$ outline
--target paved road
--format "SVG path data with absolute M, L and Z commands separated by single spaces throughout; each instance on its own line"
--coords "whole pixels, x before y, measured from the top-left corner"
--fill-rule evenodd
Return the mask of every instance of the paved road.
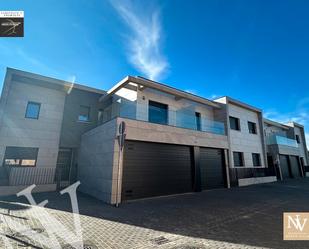
M 229 189 L 222 189 L 189 194 L 144 200 L 123 204 L 118 208 L 112 207 L 85 195 L 79 193 L 78 197 L 83 233 L 83 239 L 87 244 L 97 245 L 91 248 L 153 248 L 172 249 L 223 248 L 285 248 L 289 249 L 304 248 L 309 248 L 309 241 L 282 241 L 282 212 L 287 211 L 309 211 L 309 177 L 308 179 L 292 180 L 281 183 L 276 183 Z M 0 199 L 0 249 L 12 244 L 14 248 L 55 248 L 52 244 L 47 247 L 17 232 L 17 224 L 23 224 L 46 236 L 47 234 L 38 218 L 41 216 L 46 218 L 45 211 L 58 219 L 69 229 L 74 229 L 70 202 L 68 196 L 62 196 L 57 193 L 34 194 L 36 201 L 49 200 L 46 209 L 22 204 L 28 202 L 22 197 L 9 197 Z M 49 226 L 59 231 L 60 226 L 50 221 Z M 19 222 L 12 225 L 12 221 Z M 73 236 L 62 232 L 66 236 Z M 5 246 L 5 239 L 9 244 Z

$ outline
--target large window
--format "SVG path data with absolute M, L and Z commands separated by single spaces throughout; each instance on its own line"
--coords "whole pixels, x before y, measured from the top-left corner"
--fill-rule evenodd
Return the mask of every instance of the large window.
M 200 132 L 201 128 L 201 114 L 198 112 L 195 113 L 196 125 L 196 130 L 199 130 Z
M 242 167 L 240 166 L 244 166 L 244 164 L 243 153 L 241 152 L 233 152 L 234 167 L 235 165 L 236 167 L 238 166 Z
M 230 116 L 229 118 L 230 124 L 230 128 L 234 130 L 240 130 L 240 123 L 239 118 L 233 117 Z
M 78 121 L 86 122 L 90 121 L 90 107 L 81 105 L 79 111 Z
M 253 166 L 261 166 L 261 161 L 260 154 L 258 153 L 252 153 Z
M 10 147 L 6 147 L 4 159 L 3 164 L 5 166 L 14 166 L 31 167 L 36 166 L 37 157 L 39 148 L 22 147 L 18 147 L 8 146 Z
M 149 112 L 148 114 L 149 118 L 149 122 L 161 124 L 168 124 L 168 106 L 164 104 L 152 101 L 149 101 Z
M 295 135 L 295 138 L 298 144 L 300 144 L 300 139 L 299 135 Z
M 37 119 L 39 118 L 40 108 L 41 104 L 40 103 L 32 102 L 28 102 L 25 115 L 26 118 Z
M 257 134 L 256 123 L 248 121 L 248 127 L 249 133 L 253 134 Z

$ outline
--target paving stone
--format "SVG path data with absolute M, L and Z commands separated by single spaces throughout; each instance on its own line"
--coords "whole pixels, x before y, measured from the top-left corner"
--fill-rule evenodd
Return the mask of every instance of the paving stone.
M 309 179 L 297 179 L 284 182 L 229 189 L 221 189 L 188 194 L 136 201 L 123 204 L 118 208 L 105 204 L 79 192 L 78 197 L 83 238 L 86 244 L 94 248 L 121 249 L 143 249 L 147 248 L 170 249 L 213 249 L 236 248 L 244 249 L 263 248 L 286 249 L 309 248 L 309 241 L 282 241 L 282 212 L 287 211 L 309 211 Z M 20 234 L 26 231 L 19 231 L 17 224 L 21 224 L 43 236 L 48 236 L 48 231 L 61 229 L 43 212 L 46 212 L 59 221 L 69 230 L 73 232 L 74 222 L 69 198 L 56 193 L 39 193 L 33 195 L 37 203 L 48 198 L 49 202 L 45 208 L 28 205 L 24 198 L 12 197 L 0 197 L 0 248 L 8 248 L 8 244 L 15 248 L 56 248 L 54 243 L 44 246 L 43 242 L 35 241 L 30 232 L 28 237 Z M 50 230 L 46 231 L 41 223 L 40 217 L 44 217 L 45 221 L 50 225 Z M 63 236 L 74 241 L 74 235 L 63 231 Z M 66 241 L 59 239 L 63 248 L 69 248 Z M 15 225 L 8 225 L 12 221 L 16 221 Z

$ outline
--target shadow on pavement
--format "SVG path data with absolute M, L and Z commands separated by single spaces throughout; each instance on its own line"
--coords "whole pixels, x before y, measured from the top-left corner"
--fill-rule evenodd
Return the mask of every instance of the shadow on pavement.
M 229 189 L 220 189 L 198 193 L 141 200 L 123 204 L 118 208 L 106 204 L 84 194 L 78 193 L 80 214 L 103 219 L 164 232 L 187 236 L 259 247 L 276 248 L 309 248 L 309 241 L 282 241 L 282 218 L 283 212 L 294 211 L 309 211 L 309 179 L 298 179 L 284 182 Z M 68 195 L 62 196 L 56 193 L 33 194 L 37 202 L 42 201 L 48 198 L 49 202 L 47 207 L 52 209 L 72 212 Z M 16 201 L 16 197 L 5 198 L 8 201 L 12 200 Z M 18 201 L 27 202 L 18 197 Z

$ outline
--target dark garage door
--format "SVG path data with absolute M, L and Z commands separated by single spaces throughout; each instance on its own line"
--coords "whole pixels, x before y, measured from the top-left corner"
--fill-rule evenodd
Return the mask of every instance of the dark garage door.
M 281 171 L 283 179 L 287 179 L 290 178 L 289 168 L 288 157 L 289 156 L 284 155 L 280 155 L 280 163 Z
M 179 193 L 192 192 L 191 162 L 191 152 L 190 147 L 174 145 L 133 141 L 127 141 L 125 145 L 123 168 L 122 199 L 126 200 Z
M 298 158 L 295 156 L 290 156 L 291 168 L 292 173 L 293 177 L 298 178 L 296 177 L 301 177 L 300 169 L 299 164 Z
M 200 148 L 200 160 L 201 182 L 201 187 L 203 190 L 208 189 L 224 187 L 225 179 L 224 181 L 223 161 L 223 157 L 222 150 L 218 149 L 206 148 Z

